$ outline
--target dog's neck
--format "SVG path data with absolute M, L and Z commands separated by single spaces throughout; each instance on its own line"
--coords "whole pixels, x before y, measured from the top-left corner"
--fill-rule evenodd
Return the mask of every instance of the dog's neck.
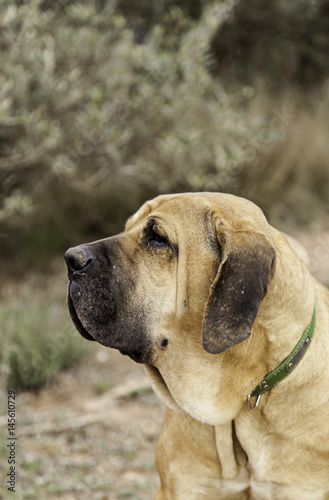
M 272 370 L 284 360 L 283 356 L 288 356 L 298 341 L 311 319 L 315 303 L 315 281 L 310 275 L 309 271 L 303 262 L 297 260 L 296 256 L 285 238 L 278 231 L 273 230 L 273 241 L 280 239 L 280 244 L 276 245 L 277 253 L 276 269 L 266 297 L 262 301 L 255 324 L 255 329 L 260 326 L 265 332 L 267 337 L 269 358 L 268 357 L 269 370 Z M 284 258 L 281 248 L 285 247 Z

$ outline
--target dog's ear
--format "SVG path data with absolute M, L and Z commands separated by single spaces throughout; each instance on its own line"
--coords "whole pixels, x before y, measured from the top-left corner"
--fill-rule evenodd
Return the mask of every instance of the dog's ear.
M 275 248 L 263 234 L 250 231 L 232 232 L 224 231 L 224 227 L 218 224 L 217 231 L 217 239 L 219 244 L 220 262 L 216 276 L 211 286 L 209 296 L 205 308 L 202 330 L 203 347 L 208 353 L 217 354 L 223 352 L 246 340 L 250 336 L 252 326 L 256 317 L 261 300 L 265 296 L 274 271 L 276 256 Z

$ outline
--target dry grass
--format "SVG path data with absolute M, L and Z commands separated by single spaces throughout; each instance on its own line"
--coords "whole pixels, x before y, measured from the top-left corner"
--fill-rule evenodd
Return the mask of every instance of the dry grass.
M 329 209 L 329 124 L 326 111 L 329 103 L 329 90 L 324 89 L 320 95 L 311 99 L 305 103 L 305 96 L 287 91 L 281 98 L 274 101 L 265 98 L 261 95 L 255 96 L 250 108 L 250 117 L 259 116 L 260 107 L 266 119 L 266 124 L 261 135 L 250 139 L 250 161 L 243 166 L 240 172 L 240 187 L 239 194 L 251 199 L 263 209 L 273 223 L 281 225 L 286 224 L 291 228 L 295 224 L 308 224 Z M 282 135 L 280 139 L 270 145 L 271 135 L 275 132 Z

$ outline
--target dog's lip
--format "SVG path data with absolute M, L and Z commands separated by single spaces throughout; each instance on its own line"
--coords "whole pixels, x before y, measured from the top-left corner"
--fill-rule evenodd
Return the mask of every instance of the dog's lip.
M 144 364 L 150 361 L 151 357 L 150 349 L 146 349 L 145 351 L 136 349 L 129 349 L 126 347 L 121 347 L 118 345 L 109 345 L 108 343 L 101 341 L 97 341 L 106 347 L 111 347 L 119 350 L 121 354 L 128 356 L 135 362 Z M 82 324 L 79 318 L 75 309 L 73 301 L 68 290 L 67 298 L 67 302 L 70 315 L 74 325 L 80 334 L 86 339 L 90 341 L 95 341 L 96 339 L 92 337 Z
M 145 364 L 149 359 L 149 353 L 148 351 L 144 352 L 136 350 L 131 350 L 119 349 L 119 352 L 123 355 L 128 356 L 134 361 L 138 363 L 143 363 Z
M 76 328 L 81 335 L 86 339 L 90 341 L 95 341 L 95 340 L 88 332 L 84 327 L 81 322 L 77 314 L 74 306 L 73 301 L 70 295 L 70 293 L 68 290 L 67 297 L 67 302 L 70 315 L 73 322 Z

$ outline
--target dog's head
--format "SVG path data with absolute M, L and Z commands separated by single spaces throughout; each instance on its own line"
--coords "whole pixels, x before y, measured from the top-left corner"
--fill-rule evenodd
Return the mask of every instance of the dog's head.
M 275 260 L 275 250 L 271 242 L 269 227 L 261 210 L 249 201 L 230 195 L 205 193 L 160 196 L 142 206 L 140 210 L 128 220 L 125 231 L 115 236 L 69 249 L 65 255 L 69 273 L 68 304 L 72 319 L 79 332 L 86 338 L 119 350 L 139 362 L 153 364 L 170 349 L 175 350 L 177 344 L 182 350 L 191 343 L 212 354 L 221 353 L 248 339 L 261 302 L 267 291 L 273 272 Z

